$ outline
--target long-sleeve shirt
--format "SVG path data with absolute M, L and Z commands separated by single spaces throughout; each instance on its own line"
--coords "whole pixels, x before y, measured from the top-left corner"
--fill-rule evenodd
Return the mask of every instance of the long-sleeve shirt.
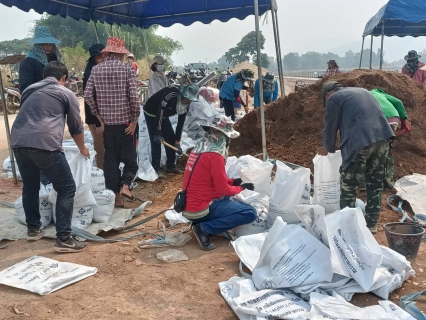
M 326 113 L 324 121 L 324 127 L 322 135 L 323 147 L 330 153 L 334 153 L 336 149 L 336 140 L 337 132 L 340 131 L 340 146 L 343 160 L 342 169 L 345 169 L 356 157 L 362 149 L 376 142 L 387 140 L 395 136 L 388 123 L 376 98 L 367 89 L 347 87 L 349 88 L 343 88 L 329 97 L 326 102 Z
M 338 69 L 340 68 L 335 67 L 337 68 L 328 68 L 325 73 L 325 77 L 326 76 L 335 74 L 340 73 L 342 72 Z
M 223 84 L 220 90 L 220 95 L 219 93 L 220 98 L 232 101 L 235 101 L 237 97 L 239 97 L 240 92 L 243 88 L 244 82 L 243 80 L 238 80 L 237 82 L 237 77 L 238 73 L 237 73 L 233 75 L 227 78 L 227 79 Z
M 164 88 L 169 87 L 169 83 L 167 78 L 164 74 L 157 72 L 153 72 L 149 80 L 148 87 L 148 98 L 152 97 L 151 96 L 159 91 Z
M 426 70 L 421 70 L 421 68 L 425 66 L 425 63 L 419 62 L 418 70 L 416 70 L 414 74 L 410 74 L 407 70 L 405 66 L 403 66 L 402 71 L 402 72 L 411 78 L 415 81 L 420 83 L 426 86 Z
M 97 128 L 101 126 L 101 124 L 97 117 L 93 115 L 93 114 L 89 106 L 85 100 L 84 104 L 85 114 L 85 123 L 89 125 L 91 124 L 95 124 Z M 95 63 L 91 60 L 90 59 L 88 63 L 87 63 L 85 71 L 83 77 L 83 92 L 87 86 L 87 82 L 90 76 L 92 69 L 95 65 Z
M 163 118 L 172 116 L 177 114 L 177 106 L 179 95 L 179 89 L 175 87 L 168 87 L 159 91 L 149 98 L 143 107 L 145 114 L 152 117 L 155 117 L 155 134 L 161 134 L 162 120 Z M 178 121 L 175 135 L 177 141 L 180 141 L 182 133 L 183 127 L 186 117 L 186 113 L 185 113 L 178 116 Z
M 33 58 L 27 57 L 20 63 L 19 72 L 19 80 L 20 92 L 22 93 L 31 85 L 42 80 L 43 80 L 43 70 L 45 66 L 40 62 Z
M 402 101 L 398 99 L 391 95 L 387 94 L 384 90 L 380 89 L 375 89 L 370 91 L 375 97 L 378 101 L 387 120 L 388 118 L 396 117 L 402 120 L 407 120 L 407 113 Z
M 274 91 L 268 92 L 263 91 L 263 97 L 265 98 L 272 97 L 271 102 L 276 101 L 278 97 L 278 83 L 275 79 L 274 81 L 274 87 L 275 87 Z M 255 107 L 259 107 L 259 80 L 258 78 L 255 82 L 254 89 L 254 102 L 253 106 Z
M 242 188 L 239 186 L 232 186 L 234 180 L 227 177 L 225 169 L 225 160 L 223 156 L 214 152 L 206 152 L 201 154 L 200 158 L 195 168 L 188 186 L 187 186 L 190 174 L 197 158 L 200 154 L 191 153 L 188 160 L 185 168 L 183 184 L 183 191 L 187 187 L 185 212 L 197 212 L 208 208 L 212 200 L 226 196 L 233 196 L 241 192 Z
M 93 67 L 84 93 L 85 100 L 94 115 L 100 115 L 106 125 L 122 125 L 131 122 L 137 122 L 140 112 L 140 100 L 137 92 L 136 79 L 134 71 L 129 64 L 125 63 L 114 56 L 108 58 L 102 63 Z
M 25 147 L 51 151 L 59 150 L 63 152 L 62 143 L 65 125 L 66 120 L 69 131 L 72 136 L 83 132 L 83 125 L 80 115 L 79 102 L 74 93 L 58 83 L 56 79 L 51 76 L 41 81 L 28 87 L 24 94 L 27 97 L 21 107 L 12 127 L 11 136 L 11 148 L 20 148 Z

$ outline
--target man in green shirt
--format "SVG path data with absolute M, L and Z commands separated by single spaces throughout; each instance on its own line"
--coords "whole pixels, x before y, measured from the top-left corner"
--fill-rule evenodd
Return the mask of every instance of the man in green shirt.
M 405 132 L 411 131 L 411 129 L 408 124 L 407 119 L 407 113 L 405 108 L 402 102 L 398 99 L 393 96 L 388 94 L 382 89 L 378 88 L 370 91 L 375 97 L 378 101 L 387 120 L 392 129 L 396 134 L 398 136 Z M 393 174 L 394 170 L 394 159 L 392 153 L 391 146 L 390 144 L 389 152 L 386 158 L 385 174 L 384 181 L 384 188 L 390 190 L 393 188 L 394 182 Z M 365 179 L 359 182 L 359 189 L 365 189 Z M 399 125 L 400 129 L 398 130 Z

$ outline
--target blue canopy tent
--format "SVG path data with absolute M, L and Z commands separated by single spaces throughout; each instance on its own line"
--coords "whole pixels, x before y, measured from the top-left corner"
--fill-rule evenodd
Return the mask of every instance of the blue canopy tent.
M 94 22 L 96 31 L 96 22 L 140 27 L 144 30 L 152 25 L 157 24 L 164 27 L 168 27 L 176 23 L 180 23 L 186 26 L 198 21 L 207 24 L 215 20 L 226 22 L 232 18 L 236 18 L 241 20 L 254 13 L 257 38 L 257 54 L 258 74 L 261 75 L 261 57 L 259 23 L 259 16 L 271 10 L 280 80 L 281 97 L 285 95 L 278 24 L 276 0 L 156 0 L 34 0 L 0 0 L 0 3 L 10 7 L 14 6 L 26 12 L 32 9 L 41 14 L 45 13 Z M 267 160 L 266 145 L 266 140 L 262 81 L 260 81 L 260 99 L 263 159 Z M 0 77 L 0 92 L 3 92 L 3 85 Z M 8 139 L 10 134 L 8 123 L 6 128 Z M 7 122 L 7 113 L 4 107 L 5 122 Z M 13 168 L 13 155 L 10 149 L 10 154 Z M 4 98 L 2 94 L 3 105 L 5 105 Z
M 397 36 L 401 37 L 410 36 L 415 37 L 422 36 L 426 36 L 426 1 L 422 0 L 390 0 L 387 4 L 382 7 L 368 22 L 365 27 L 363 35 L 360 63 L 360 67 L 361 69 L 362 55 L 365 37 L 371 35 L 370 65 L 370 70 L 372 67 L 372 56 L 373 36 L 381 36 L 381 48 L 380 69 L 382 69 L 383 59 L 383 48 L 384 36 Z

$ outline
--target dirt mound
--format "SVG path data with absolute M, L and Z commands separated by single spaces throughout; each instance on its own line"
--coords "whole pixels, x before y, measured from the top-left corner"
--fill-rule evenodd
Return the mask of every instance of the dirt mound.
M 406 76 L 398 73 L 369 70 L 354 70 L 356 71 L 331 76 L 288 96 L 268 105 L 265 110 L 268 153 L 270 157 L 313 168 L 312 160 L 316 153 L 317 148 L 321 145 L 321 134 L 325 112 L 319 93 L 324 82 L 330 80 L 338 81 L 344 86 L 363 87 L 369 90 L 376 88 L 381 88 L 402 101 L 407 109 L 408 114 L 412 129 L 412 133 L 405 133 L 394 141 L 395 175 L 398 178 L 402 176 L 414 173 L 426 174 L 426 108 L 421 106 L 426 92 L 421 84 L 416 83 Z M 260 111 L 254 111 L 247 115 L 235 125 L 236 129 L 241 133 L 241 137 L 232 142 L 230 152 L 234 155 L 255 154 L 261 152 Z

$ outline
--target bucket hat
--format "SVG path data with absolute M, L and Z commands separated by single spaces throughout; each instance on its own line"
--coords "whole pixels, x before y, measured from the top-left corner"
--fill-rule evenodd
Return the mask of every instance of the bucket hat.
M 264 77 L 263 75 L 263 80 L 270 83 L 273 83 L 275 79 L 274 74 L 272 73 L 267 72 L 265 75 Z
M 105 45 L 101 44 L 95 44 L 91 46 L 90 45 L 89 50 L 90 57 L 89 59 L 100 54 L 105 47 Z
M 193 83 L 190 83 L 186 85 L 185 84 L 181 84 L 179 88 L 179 92 L 183 97 L 188 99 L 192 101 L 198 101 L 199 95 L 199 88 L 197 84 Z
M 332 63 L 334 63 L 337 68 L 339 68 L 339 66 L 338 66 L 336 61 L 334 60 L 329 60 L 327 63 L 327 64 Z
M 36 26 L 35 29 L 34 33 L 34 37 L 28 41 L 31 44 L 59 44 L 61 41 L 53 37 L 48 27 L 46 26 Z
M 164 58 L 161 56 L 158 55 L 154 57 L 152 61 L 153 65 L 154 64 L 156 63 L 161 65 L 164 64 Z
M 241 134 L 232 127 L 235 123 L 235 122 L 231 120 L 225 115 L 219 115 L 215 117 L 210 125 L 204 125 L 203 128 L 206 132 L 207 131 L 211 128 L 213 128 L 221 132 L 231 139 L 238 138 Z
M 241 77 L 245 80 L 249 81 L 253 81 L 254 79 L 254 72 L 252 70 L 248 69 L 242 69 L 240 72 Z
M 325 99 L 325 95 L 329 92 L 333 90 L 338 87 L 340 87 L 342 86 L 339 82 L 335 81 L 328 81 L 324 83 L 321 90 L 321 96 L 324 100 Z
M 135 59 L 135 55 L 134 57 L 133 53 L 129 53 L 131 54 L 128 54 L 127 58 L 131 58 Z
M 413 50 L 409 51 L 407 55 L 403 58 L 407 61 L 408 60 L 414 59 L 417 59 L 421 57 L 421 55 L 418 55 L 416 50 Z
M 102 50 L 102 52 L 120 53 L 125 54 L 130 54 L 130 52 L 125 48 L 123 40 L 117 37 L 109 37 L 107 41 L 107 45 L 106 45 L 105 49 Z

